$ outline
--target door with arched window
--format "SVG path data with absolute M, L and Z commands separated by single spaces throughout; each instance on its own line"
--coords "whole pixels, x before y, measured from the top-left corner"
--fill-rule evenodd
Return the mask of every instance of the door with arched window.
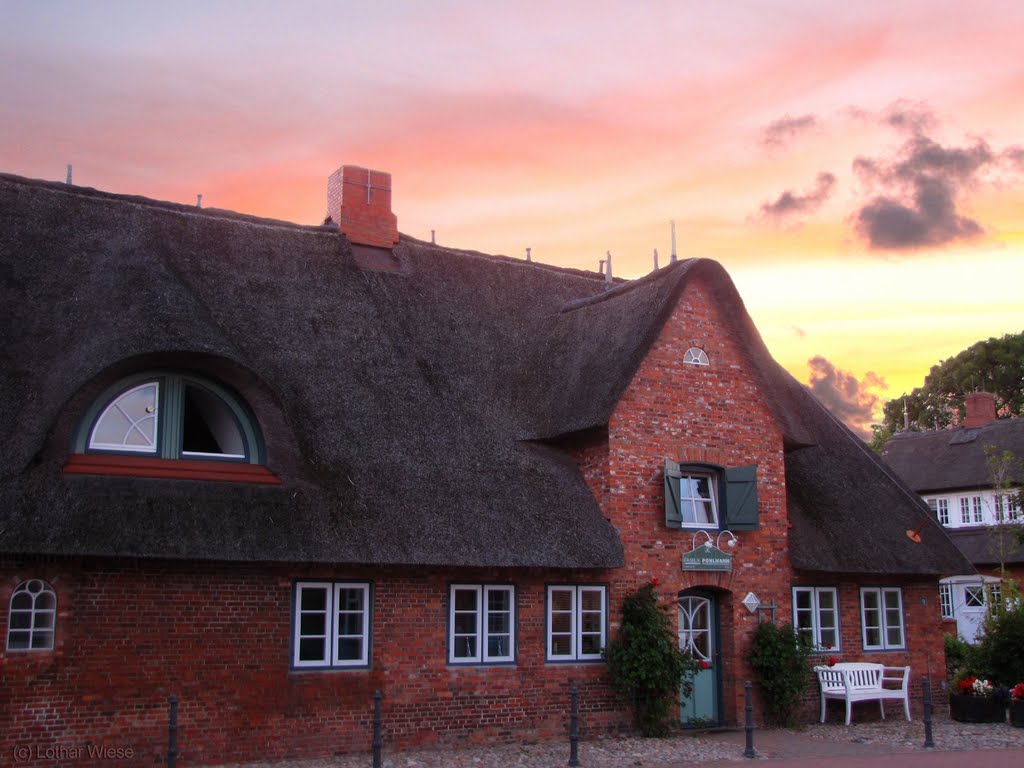
M 718 602 L 713 594 L 700 592 L 681 593 L 678 599 L 678 636 L 680 649 L 692 655 L 701 664 L 691 680 L 693 688 L 692 693 L 682 698 L 681 717 L 682 725 L 695 726 L 719 725 L 721 721 L 719 702 L 721 683 L 720 649 L 718 634 Z

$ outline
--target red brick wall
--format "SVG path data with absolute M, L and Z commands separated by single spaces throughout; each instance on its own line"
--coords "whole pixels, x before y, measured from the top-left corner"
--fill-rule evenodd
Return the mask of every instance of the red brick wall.
M 17 746 L 41 757 L 63 749 L 67 765 L 89 765 L 87 746 L 132 749 L 130 765 L 165 760 L 169 695 L 179 698 L 179 766 L 219 761 L 314 756 L 371 748 L 372 692 L 382 688 L 385 750 L 418 745 L 567 738 L 570 680 L 579 684 L 584 735 L 630 728 L 629 717 L 604 683 L 604 664 L 544 664 L 545 583 L 606 582 L 609 574 L 508 571 L 441 573 L 425 570 L 207 565 L 199 563 L 132 563 L 125 561 L 0 561 L 0 630 L 6 639 L 7 608 L 13 588 L 30 577 L 48 580 L 58 595 L 56 650 L 44 653 L 6 653 L 0 657 L 0 754 L 11 755 Z M 294 671 L 289 669 L 293 579 L 368 579 L 373 585 L 372 665 L 369 670 Z M 447 595 L 451 581 L 516 584 L 518 662 L 515 666 L 455 667 L 447 665 Z M 24 764 L 52 764 L 44 759 Z
M 778 618 L 788 620 L 790 569 L 786 540 L 782 437 L 765 403 L 736 327 L 723 313 L 703 280 L 693 280 L 624 394 L 610 422 L 604 512 L 619 529 L 625 548 L 626 571 L 618 575 L 611 594 L 613 623 L 624 596 L 652 578 L 658 578 L 658 592 L 670 602 L 680 590 L 705 586 L 719 593 L 722 650 L 724 711 L 726 722 L 737 723 L 743 717 L 743 681 L 750 675 L 742 659 L 758 619 L 739 603 L 749 590 L 755 592 L 763 603 L 777 603 L 782 609 Z M 667 529 L 664 522 L 664 460 L 705 462 L 727 467 L 757 464 L 760 531 L 738 532 L 731 574 L 682 572 L 682 555 L 693 548 L 693 532 Z M 696 345 L 709 355 L 709 367 L 682 363 L 686 350 Z

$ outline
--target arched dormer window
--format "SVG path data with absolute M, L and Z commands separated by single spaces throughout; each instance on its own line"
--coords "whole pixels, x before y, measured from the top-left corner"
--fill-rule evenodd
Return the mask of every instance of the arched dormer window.
M 196 374 L 170 371 L 140 374 L 123 379 L 102 393 L 85 412 L 75 437 L 73 453 L 64 471 L 88 473 L 144 475 L 236 480 L 246 482 L 279 482 L 275 476 L 266 471 L 246 470 L 244 465 L 262 465 L 264 461 L 263 443 L 255 418 L 243 400 L 222 385 Z M 234 465 L 223 469 L 216 468 L 222 463 Z
M 56 617 L 56 594 L 50 585 L 40 579 L 32 579 L 20 584 L 12 594 L 9 609 L 7 647 L 7 651 L 47 651 L 53 649 Z
M 709 366 L 709 359 L 705 351 L 698 347 L 691 347 L 685 352 L 683 362 L 689 364 L 705 366 Z

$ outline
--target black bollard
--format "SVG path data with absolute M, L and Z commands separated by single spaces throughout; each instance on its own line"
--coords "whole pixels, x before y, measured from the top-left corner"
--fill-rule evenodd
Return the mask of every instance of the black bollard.
M 749 680 L 744 682 L 745 696 L 745 731 L 746 741 L 745 750 L 743 754 L 744 758 L 755 758 L 756 756 L 753 745 L 753 737 L 754 727 L 752 709 L 752 684 Z
M 923 701 L 924 713 L 925 739 L 923 747 L 927 750 L 935 747 L 932 730 L 932 709 L 931 686 L 929 677 L 925 676 L 923 683 Z
M 177 712 L 178 702 L 175 696 L 169 697 L 169 707 L 170 705 L 168 730 L 169 742 L 167 756 L 167 764 L 168 768 L 175 768 L 178 753 L 177 746 Z
M 578 723 L 578 691 L 575 682 L 571 684 L 570 697 L 570 754 L 568 762 L 568 766 L 575 767 L 580 765 L 578 755 L 579 724 Z
M 381 749 L 382 751 L 382 722 L 381 707 L 382 693 L 378 688 L 373 695 L 374 705 L 373 727 L 372 748 L 372 764 L 373 768 L 381 768 L 382 764 Z

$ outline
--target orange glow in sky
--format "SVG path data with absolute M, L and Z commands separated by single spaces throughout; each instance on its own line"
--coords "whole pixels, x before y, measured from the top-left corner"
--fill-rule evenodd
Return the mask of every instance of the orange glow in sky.
M 72 162 L 75 183 L 113 191 L 217 207 L 311 224 L 324 218 L 326 176 L 345 162 L 392 172 L 393 204 L 402 233 L 452 246 L 519 257 L 590 270 L 611 250 L 617 277 L 638 277 L 669 258 L 671 222 L 676 222 L 678 256 L 717 258 L 729 271 L 774 356 L 863 433 L 886 399 L 919 386 L 931 366 L 981 339 L 1024 331 L 1024 147 L 1024 2 L 892 0 L 843 4 L 803 2 L 491 2 L 388 0 L 367 4 L 321 0 L 151 3 L 117 0 L 97 2 L 0 3 L 0 171 L 58 180 Z

